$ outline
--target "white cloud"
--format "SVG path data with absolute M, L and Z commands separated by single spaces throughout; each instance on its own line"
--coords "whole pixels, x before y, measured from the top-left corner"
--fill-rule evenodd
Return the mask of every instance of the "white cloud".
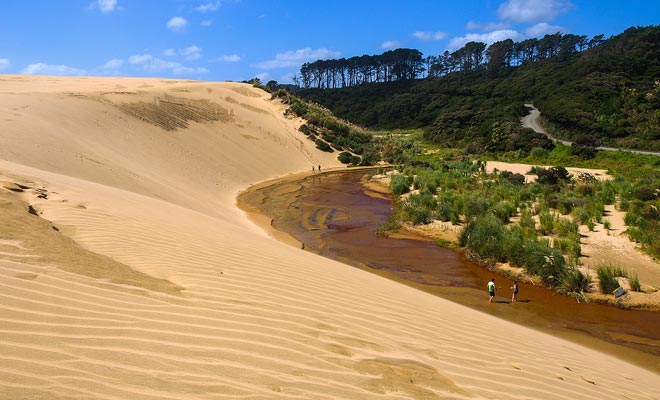
M 117 0 L 97 0 L 97 4 L 99 9 L 102 13 L 109 13 L 113 11 L 117 8 Z
M 500 18 L 504 20 L 511 20 L 517 22 L 545 22 L 553 20 L 556 16 L 567 11 L 573 5 L 567 0 L 507 0 L 499 6 L 497 13 Z
M 29 65 L 20 72 L 21 74 L 40 75 L 86 75 L 88 71 L 72 67 L 64 65 L 54 65 L 43 63 L 35 63 Z
M 391 49 L 399 47 L 401 45 L 399 41 L 386 41 L 382 43 L 380 47 L 383 49 Z
M 238 62 L 242 59 L 239 55 L 235 54 L 230 54 L 232 55 L 223 55 L 219 57 L 210 60 L 208 61 L 215 62 Z
M 186 60 L 190 61 L 200 59 L 202 56 L 202 50 L 200 47 L 192 45 L 185 48 L 179 49 L 174 49 L 170 48 L 163 51 L 163 55 L 169 57 L 178 56 L 182 57 Z
M 181 64 L 177 62 L 170 61 L 166 61 L 158 58 L 152 58 L 147 62 L 143 64 L 144 70 L 149 71 L 159 71 L 171 69 L 172 70 L 176 68 L 180 68 Z
M 201 58 L 202 49 L 200 47 L 196 46 L 190 46 L 179 50 L 179 54 L 186 60 L 196 60 Z
M 314 50 L 308 47 L 307 48 L 295 50 L 291 50 L 284 53 L 278 53 L 275 57 L 275 59 L 258 63 L 252 66 L 256 68 L 269 70 L 270 69 L 282 68 L 295 66 L 299 66 L 308 61 L 314 61 L 322 59 L 328 59 L 340 57 L 341 53 L 337 51 L 333 51 L 323 48 L 316 49 Z
M 501 30 L 509 28 L 509 24 L 505 22 L 492 22 L 484 23 L 469 21 L 466 25 L 466 29 L 471 31 L 478 30 L 489 32 L 490 31 Z
M 221 5 L 222 4 L 218 1 L 214 2 L 210 2 L 205 4 L 203 4 L 195 8 L 195 10 L 203 13 L 216 11 Z
M 208 69 L 201 67 L 191 67 L 180 66 L 172 68 L 172 73 L 176 75 L 196 75 L 205 74 L 209 72 Z
M 443 39 L 447 37 L 447 33 L 438 31 L 439 32 L 423 31 L 417 31 L 412 34 L 412 35 L 418 39 L 423 40 L 439 40 Z
M 101 67 L 104 69 L 115 69 L 119 68 L 124 64 L 124 60 L 120 59 L 113 59 L 108 61 Z
M 514 30 L 496 30 L 496 31 L 480 34 L 474 33 L 470 33 L 464 36 L 452 38 L 448 46 L 448 50 L 455 50 L 462 47 L 467 43 L 472 41 L 485 43 L 489 45 L 495 42 L 511 38 L 515 41 L 521 39 L 522 35 Z
M 149 72 L 156 72 L 169 71 L 175 75 L 198 75 L 207 73 L 208 69 L 201 67 L 190 67 L 182 65 L 180 62 L 164 60 L 153 56 L 149 54 L 144 54 L 140 55 L 135 55 L 128 58 L 129 63 L 141 67 L 142 70 Z M 201 49 L 196 46 L 190 46 L 186 48 L 177 50 L 173 49 L 169 49 L 165 50 L 164 54 L 172 53 L 176 55 L 180 55 L 185 58 L 184 54 L 188 54 L 188 56 L 193 56 L 200 53 Z
M 566 28 L 556 25 L 551 25 L 547 23 L 543 22 L 544 23 L 539 23 L 530 27 L 525 30 L 525 34 L 529 37 L 541 37 L 547 34 L 551 34 L 559 32 L 566 33 Z
M 10 64 L 10 63 L 9 59 L 5 58 L 0 58 L 0 70 L 7 68 Z
M 208 20 L 204 20 L 200 22 L 200 26 L 204 27 L 208 27 L 212 25 L 213 21 L 209 19 Z
M 128 57 L 128 59 L 129 63 L 134 64 L 143 64 L 153 59 L 153 58 L 154 57 L 149 54 L 145 54 L 141 55 L 135 55 Z
M 168 21 L 166 27 L 175 32 L 180 32 L 184 30 L 188 23 L 189 22 L 185 19 L 177 16 L 172 18 Z

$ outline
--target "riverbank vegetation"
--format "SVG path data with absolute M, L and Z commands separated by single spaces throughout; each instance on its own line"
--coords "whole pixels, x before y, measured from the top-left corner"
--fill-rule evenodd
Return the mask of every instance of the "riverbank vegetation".
M 581 229 L 594 230 L 597 225 L 610 232 L 606 208 L 625 211 L 626 235 L 654 257 L 660 257 L 660 179 L 657 174 L 660 158 L 629 153 L 597 151 L 600 145 L 660 151 L 660 26 L 631 28 L 611 38 L 555 34 L 518 43 L 508 40 L 489 45 L 471 42 L 454 52 L 424 58 L 417 50 L 401 49 L 377 55 L 337 60 L 323 60 L 303 65 L 301 72 L 303 90 L 282 90 L 270 81 L 265 88 L 288 106 L 286 114 L 307 120 L 299 129 L 321 150 L 338 153 L 338 160 L 349 165 L 374 165 L 381 160 L 397 166 L 389 187 L 397 198 L 392 219 L 377 230 L 380 236 L 405 224 L 426 225 L 437 221 L 459 227 L 458 243 L 473 260 L 488 266 L 503 262 L 522 269 L 554 289 L 581 299 L 587 291 L 594 290 L 592 278 L 599 277 L 601 289 L 606 293 L 625 276 L 632 290 L 641 290 L 637 276 L 611 272 L 617 268 L 599 268 L 593 276 L 579 264 L 582 254 Z M 574 142 L 567 147 L 520 125 L 520 118 L 529 112 L 524 104 L 531 101 L 543 111 L 545 125 L 554 135 Z M 487 159 L 530 164 L 526 175 L 504 171 L 487 174 L 483 164 Z M 571 175 L 564 166 L 607 169 L 613 180 L 600 180 L 589 174 Z
M 536 276 L 546 285 L 578 299 L 585 299 L 585 293 L 593 290 L 592 277 L 580 264 L 581 250 L 581 226 L 593 232 L 595 224 L 608 225 L 606 206 L 612 206 L 627 212 L 628 236 L 642 245 L 646 251 L 656 257 L 660 256 L 659 202 L 658 189 L 660 182 L 654 173 L 660 160 L 656 157 L 627 154 L 601 154 L 588 162 L 593 165 L 607 164 L 611 158 L 617 159 L 616 170 L 609 169 L 615 179 L 601 180 L 587 173 L 571 175 L 563 166 L 537 167 L 532 165 L 551 165 L 550 160 L 561 160 L 575 166 L 587 163 L 560 146 L 551 152 L 537 148 L 524 158 L 515 152 L 500 154 L 500 158 L 509 161 L 530 161 L 530 157 L 536 157 L 525 175 L 504 171 L 486 172 L 484 162 L 465 156 L 443 161 L 441 156 L 417 155 L 417 161 L 396 166 L 397 172 L 391 176 L 390 190 L 397 197 L 394 218 L 378 231 L 382 235 L 387 228 L 395 228 L 405 225 L 423 225 L 438 221 L 459 227 L 458 245 L 464 248 L 469 258 L 476 262 L 489 267 L 504 263 L 516 268 L 522 268 L 531 276 Z M 604 294 L 619 287 L 618 277 L 628 278 L 631 290 L 640 291 L 640 285 L 637 277 L 613 266 L 597 270 L 597 275 Z

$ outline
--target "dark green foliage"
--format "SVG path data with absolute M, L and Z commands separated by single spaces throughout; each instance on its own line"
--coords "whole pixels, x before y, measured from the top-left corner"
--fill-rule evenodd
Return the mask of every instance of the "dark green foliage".
M 390 189 L 393 194 L 398 196 L 402 194 L 410 191 L 410 182 L 408 177 L 404 175 L 392 175 L 390 185 Z
M 501 178 L 506 180 L 512 184 L 517 186 L 521 186 L 524 185 L 525 181 L 525 176 L 521 174 L 517 173 L 513 173 L 509 171 L 502 171 L 500 174 Z
M 577 35 L 548 35 L 541 39 L 530 39 L 514 44 L 505 41 L 494 43 L 484 52 L 479 43 L 473 42 L 454 52 L 431 57 L 429 78 L 415 81 L 401 80 L 348 87 L 343 89 L 303 90 L 299 94 L 331 109 L 339 116 L 363 126 L 387 129 L 426 128 L 424 136 L 427 141 L 452 146 L 470 147 L 470 152 L 495 151 L 520 151 L 528 153 L 535 147 L 551 150 L 550 144 L 545 137 L 524 132 L 518 125 L 519 118 L 528 112 L 522 104 L 531 100 L 543 113 L 546 127 L 554 135 L 578 143 L 567 151 L 584 160 L 592 159 L 597 156 L 596 145 L 651 150 L 660 150 L 660 85 L 656 84 L 660 71 L 660 26 L 630 28 L 621 34 L 605 40 L 595 38 L 588 41 Z M 519 49 L 518 58 L 523 64 L 516 67 L 512 56 L 514 49 Z
M 459 239 L 459 245 L 466 247 L 471 253 L 473 257 L 478 255 L 479 258 L 486 259 L 490 258 L 496 261 L 505 261 L 503 239 L 506 233 L 504 226 L 493 215 L 486 215 L 469 222 L 461 232 Z
M 529 241 L 526 246 L 525 267 L 529 272 L 535 275 L 540 276 L 544 283 L 554 286 L 559 285 L 563 280 L 566 273 L 566 263 L 564 258 L 558 250 L 551 248 L 549 244 L 545 241 Z
M 620 286 L 618 281 L 617 276 L 621 276 L 626 275 L 621 273 L 620 268 L 618 269 L 610 265 L 602 265 L 597 267 L 597 276 L 598 276 L 602 293 L 610 294 L 614 291 Z
M 500 201 L 492 207 L 492 211 L 495 217 L 499 220 L 504 224 L 508 224 L 511 217 L 516 214 L 516 208 L 514 204 L 508 201 Z
M 537 182 L 541 184 L 552 185 L 556 185 L 562 181 L 566 181 L 570 178 L 568 171 L 563 167 L 559 166 L 555 166 L 548 169 L 537 167 L 533 168 L 532 171 L 534 173 L 538 176 Z
M 560 291 L 564 293 L 585 293 L 589 292 L 591 281 L 589 276 L 585 275 L 576 268 L 568 268 L 564 277 L 564 279 L 560 286 Z
M 338 156 L 338 160 L 342 163 L 347 164 L 351 163 L 353 155 L 351 153 L 347 152 L 341 152 Z
M 328 145 L 328 143 L 321 139 L 316 139 L 315 142 L 316 146 L 319 150 L 331 153 L 335 151 Z

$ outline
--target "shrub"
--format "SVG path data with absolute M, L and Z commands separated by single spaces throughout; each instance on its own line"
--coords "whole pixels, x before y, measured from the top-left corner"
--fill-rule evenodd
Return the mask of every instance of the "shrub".
M 554 216 L 548 211 L 544 211 L 539 214 L 539 218 L 540 222 L 541 230 L 544 235 L 547 235 L 553 232 L 554 228 Z
M 581 272 L 576 268 L 569 268 L 566 273 L 562 282 L 560 286 L 560 291 L 567 293 L 585 293 L 589 291 L 590 286 L 591 282 L 591 278 Z
M 614 291 L 620 286 L 617 278 L 617 274 L 615 268 L 611 265 L 599 265 L 596 271 L 600 282 L 601 292 L 606 294 L 610 294 Z
M 406 219 L 415 224 L 428 224 L 431 220 L 431 210 L 427 207 L 420 205 L 412 204 L 404 207 L 404 211 L 406 215 Z
M 499 221 L 492 215 L 485 215 L 468 223 L 459 236 L 459 244 L 468 248 L 472 254 L 476 254 L 481 258 L 487 259 L 489 258 L 498 261 L 505 261 L 504 254 L 503 238 L 505 234 L 505 229 Z
M 475 218 L 483 214 L 487 211 L 489 207 L 489 203 L 487 199 L 482 195 L 476 195 L 468 194 L 465 200 L 464 213 L 466 218 L 470 219 Z
M 565 259 L 558 250 L 552 249 L 547 241 L 530 241 L 528 243 L 525 264 L 525 268 L 532 274 L 540 276 L 544 283 L 555 286 L 562 282 L 566 271 Z
M 518 225 L 513 225 L 506 233 L 503 239 L 504 251 L 507 260 L 511 265 L 520 267 L 524 266 L 526 258 L 526 244 L 527 240 L 525 236 L 524 229 Z
M 558 218 L 555 224 L 555 229 L 558 234 L 562 237 L 573 237 L 578 236 L 578 224 L 574 221 L 567 218 Z
M 410 191 L 410 185 L 408 177 L 404 175 L 394 175 L 391 177 L 390 188 L 391 192 L 395 195 L 398 196 L 402 194 L 406 193 Z
M 632 291 L 641 292 L 641 286 L 637 273 L 636 273 L 629 278 L 629 283 Z
M 335 151 L 328 145 L 328 143 L 321 139 L 318 139 L 318 137 L 315 141 L 316 147 L 320 150 L 325 152 L 329 152 L 331 153 Z
M 529 210 L 525 210 L 521 212 L 521 217 L 519 223 L 520 226 L 526 230 L 533 232 L 534 232 L 536 228 L 536 224 L 531 212 Z
M 512 203 L 508 201 L 501 201 L 495 205 L 492 209 L 493 214 L 503 223 L 505 224 L 509 223 L 510 217 L 516 214 L 516 207 Z

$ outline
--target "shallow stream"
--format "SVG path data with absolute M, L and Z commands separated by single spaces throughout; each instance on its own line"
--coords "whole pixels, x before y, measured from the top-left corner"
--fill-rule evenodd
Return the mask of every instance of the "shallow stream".
M 424 238 L 403 239 L 381 238 L 374 234 L 376 227 L 386 221 L 391 213 L 392 202 L 389 195 L 375 192 L 365 187 L 362 182 L 372 172 L 362 171 L 324 173 L 282 182 L 244 193 L 239 199 L 239 204 L 257 209 L 271 219 L 273 228 L 287 233 L 303 244 L 305 249 L 359 268 L 367 270 L 483 312 L 601 350 L 660 373 L 660 312 L 619 309 L 615 307 L 596 303 L 580 303 L 540 286 L 521 283 L 517 303 L 511 303 L 511 280 L 497 275 L 465 259 L 461 252 L 437 246 Z M 489 303 L 485 284 L 492 278 L 496 279 L 496 303 Z

